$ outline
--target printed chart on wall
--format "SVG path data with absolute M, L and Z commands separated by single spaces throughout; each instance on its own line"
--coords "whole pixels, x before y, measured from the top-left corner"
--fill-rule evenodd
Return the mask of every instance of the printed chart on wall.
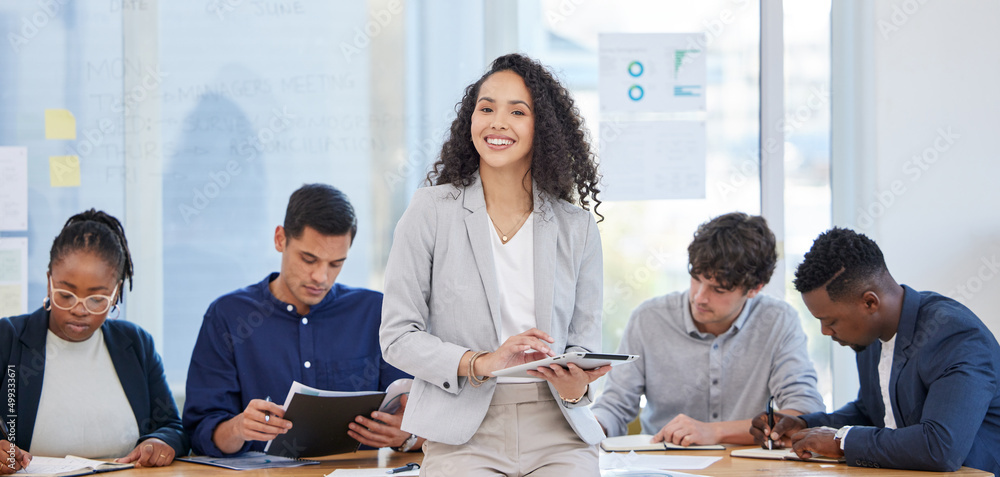
M 28 227 L 28 214 L 27 147 L 0 147 L 0 231 L 26 231 Z
M 27 147 L 0 147 L 0 232 L 22 232 L 28 229 L 28 220 Z M 27 312 L 27 238 L 21 237 L 0 238 L 0 317 L 19 315 Z
M 629 122 L 601 123 L 601 172 L 605 179 L 602 197 L 608 200 L 643 200 L 705 198 L 705 123 L 701 121 L 639 121 Z
M 604 177 L 603 200 L 644 200 L 705 198 L 705 164 L 706 150 L 705 121 L 690 119 L 693 112 L 697 117 L 705 114 L 706 67 L 705 36 L 700 33 L 673 33 L 669 34 L 602 34 L 599 38 L 599 87 L 601 122 L 599 139 L 601 171 Z
M 679 34 L 603 34 L 599 36 L 599 83 L 600 109 L 602 113 L 652 113 L 705 111 L 706 56 L 704 35 L 700 33 Z
M 15 238 L 0 238 L 0 317 L 6 317 L 19 315 L 27 313 L 27 271 L 28 239 L 23 237 Z

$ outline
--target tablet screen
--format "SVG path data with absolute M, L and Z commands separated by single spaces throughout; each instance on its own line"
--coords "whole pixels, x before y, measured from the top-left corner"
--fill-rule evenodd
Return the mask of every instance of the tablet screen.
M 576 352 L 571 352 L 553 357 L 546 358 L 528 363 L 499 370 L 494 372 L 494 376 L 517 377 L 533 377 L 526 372 L 530 370 L 534 370 L 541 366 L 548 366 L 555 363 L 565 367 L 568 363 L 573 363 L 583 369 L 588 370 L 607 365 L 617 365 L 630 362 L 636 359 L 637 355 Z

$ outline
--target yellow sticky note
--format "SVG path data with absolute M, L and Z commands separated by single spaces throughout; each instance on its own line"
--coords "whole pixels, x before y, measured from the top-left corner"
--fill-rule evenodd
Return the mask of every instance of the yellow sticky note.
M 63 109 L 45 109 L 45 119 L 46 139 L 76 139 L 76 125 L 75 118 L 70 111 Z
M 80 165 L 78 156 L 72 155 L 68 156 L 50 156 L 49 160 L 50 164 L 50 183 L 52 187 L 73 187 L 80 186 Z

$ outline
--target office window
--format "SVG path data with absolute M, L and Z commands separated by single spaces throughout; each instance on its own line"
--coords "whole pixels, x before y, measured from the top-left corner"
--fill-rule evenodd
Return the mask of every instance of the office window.
M 786 300 L 798 310 L 804 327 L 809 337 L 810 352 L 819 376 L 819 390 L 828 406 L 832 406 L 831 350 L 832 341 L 821 333 L 818 321 L 811 315 L 792 285 L 795 270 L 816 237 L 831 226 L 830 151 L 830 1 L 820 2 L 784 2 L 785 67 L 785 208 Z
M 226 292 L 258 282 L 280 267 L 280 254 L 274 250 L 274 227 L 282 223 L 289 194 L 305 182 L 326 182 L 343 190 L 353 201 L 361 226 L 340 280 L 366 286 L 371 264 L 366 260 L 372 240 L 369 155 L 384 144 L 374 136 L 369 104 L 370 51 L 354 44 L 353 35 L 364 30 L 369 17 L 365 3 L 296 2 L 288 4 L 257 2 L 234 3 L 232 9 L 210 9 L 181 2 L 160 2 L 158 16 L 158 48 L 159 66 L 165 74 L 160 91 L 160 116 L 146 118 L 143 126 L 160 130 L 162 167 L 163 357 L 171 383 L 183 383 L 201 319 L 210 302 Z
M 706 199 L 606 202 L 599 209 L 605 218 L 601 225 L 605 267 L 604 350 L 616 350 L 631 311 L 645 299 L 688 288 L 687 247 L 697 226 L 715 216 L 732 211 L 760 214 L 759 142 L 759 3 L 755 1 L 736 2 L 724 0 L 703 2 L 633 0 L 621 2 L 612 9 L 601 3 L 552 1 L 540 2 L 520 1 L 521 37 L 525 51 L 553 68 L 572 92 L 592 134 L 595 150 L 599 146 L 597 131 L 600 118 L 597 88 L 599 33 L 704 32 L 706 36 L 707 64 L 706 113 L 694 118 L 707 121 Z
M 0 58 L 0 146 L 27 147 L 28 199 L 28 231 L 0 232 L 0 237 L 26 237 L 28 241 L 28 312 L 37 310 L 46 294 L 46 276 L 50 247 L 67 219 L 85 208 L 100 208 L 123 221 L 125 208 L 124 195 L 124 110 L 121 106 L 123 65 L 121 55 L 123 46 L 121 12 L 110 11 L 106 2 L 67 2 L 63 3 L 3 2 L 0 6 L 0 24 L 4 33 Z M 62 110 L 73 116 L 75 139 L 46 139 L 46 110 Z M 79 168 L 50 170 L 50 158 L 54 156 L 77 156 Z M 58 184 L 76 182 L 88 187 L 52 187 L 52 179 Z M 135 286 L 142 286 L 141 270 Z
M 290 193 L 305 182 L 328 182 L 347 192 L 359 215 L 359 233 L 339 282 L 379 289 L 395 223 L 436 157 L 465 87 L 481 75 L 496 49 L 485 33 L 496 26 L 485 14 L 490 2 L 419 1 L 396 8 L 394 2 L 209 2 L 205 4 L 123 2 L 69 2 L 52 11 L 28 2 L 0 5 L 0 21 L 14 37 L 0 51 L 0 145 L 29 148 L 29 231 L 0 233 L 29 239 L 29 311 L 36 308 L 45 294 L 45 267 L 51 242 L 68 216 L 94 206 L 123 219 L 137 254 L 135 292 L 128 294 L 121 318 L 139 323 L 155 336 L 174 392 L 181 395 L 191 352 L 205 309 L 221 294 L 259 281 L 281 264 L 272 242 Z M 552 67 L 575 97 L 598 148 L 597 43 L 598 33 L 705 32 L 708 65 L 707 111 L 695 118 L 707 121 L 706 199 L 604 203 L 601 207 L 605 265 L 605 350 L 615 350 L 630 313 L 644 299 L 689 287 L 685 250 L 698 223 L 731 210 L 760 214 L 759 142 L 760 3 L 752 0 L 673 1 L 627 0 L 613 6 L 601 2 L 517 1 L 516 30 L 518 49 Z M 829 90 L 829 2 L 785 2 L 787 115 L 807 115 L 786 136 L 786 245 L 788 281 L 813 237 L 829 225 L 828 102 L 815 107 L 815 91 Z M 48 157 L 74 154 L 80 158 L 80 187 L 51 187 Z M 70 111 L 76 119 L 76 140 L 45 140 L 44 110 L 56 108 Z M 821 335 L 794 292 L 786 296 L 800 308 L 822 382 L 827 382 L 829 340 Z
M 460 25 L 481 25 L 481 6 L 415 2 L 400 8 L 394 2 L 304 2 L 291 9 L 250 2 L 224 14 L 194 12 L 185 4 L 160 4 L 160 62 L 173 74 L 165 80 L 162 125 L 164 148 L 163 208 L 164 306 L 164 353 L 171 382 L 183 382 L 201 318 L 209 303 L 221 294 L 263 280 L 268 273 L 279 269 L 280 257 L 273 245 L 274 227 L 282 223 L 289 194 L 305 182 L 325 182 L 340 188 L 351 198 L 359 218 L 359 231 L 338 282 L 381 290 L 384 265 L 395 223 L 438 151 L 452 111 L 466 84 L 480 74 L 482 65 L 474 27 L 461 30 L 470 40 L 460 54 L 442 46 Z
M 675 2 L 629 1 L 612 10 L 598 4 L 552 0 L 543 2 L 520 1 L 520 41 L 527 52 L 554 67 L 571 90 L 595 138 L 600 118 L 597 91 L 597 34 L 604 32 L 704 32 L 708 43 L 707 128 L 707 176 L 706 199 L 696 200 L 609 202 L 600 207 L 606 218 L 602 228 L 605 262 L 604 350 L 616 349 L 631 311 L 645 299 L 689 287 L 686 249 L 697 225 L 716 215 L 732 211 L 760 214 L 759 114 L 760 4 L 754 1 Z M 784 13 L 785 129 L 785 298 L 797 309 L 809 339 L 810 354 L 816 366 L 821 394 L 831 404 L 830 343 L 791 285 L 795 269 L 816 236 L 830 225 L 829 148 L 829 73 L 830 55 L 829 2 L 783 2 Z
M 136 256 L 136 291 L 127 295 L 122 319 L 135 320 L 154 335 L 174 392 L 181 395 L 192 350 L 205 309 L 221 294 L 259 281 L 281 264 L 273 243 L 274 226 L 281 224 L 289 194 L 305 182 L 327 182 L 349 194 L 359 215 L 359 232 L 339 281 L 381 290 L 381 276 L 394 225 L 437 151 L 464 87 L 482 73 L 482 6 L 474 3 L 416 2 L 404 9 L 394 2 L 210 2 L 206 4 L 119 2 L 69 3 L 51 12 L 35 4 L 4 4 L 0 9 L 6 30 L 26 39 L 0 49 L 0 144 L 29 147 L 30 231 L 2 234 L 29 237 L 29 309 L 35 309 L 45 294 L 45 268 L 51 243 L 65 219 L 86 207 L 102 208 L 125 222 Z M 48 156 L 70 154 L 80 156 L 80 187 L 50 187 Z M 65 108 L 76 117 L 77 140 L 45 140 L 44 110 Z M 469 40 L 456 55 L 450 41 L 456 30 Z M 95 136 L 101 121 L 111 121 L 114 127 Z

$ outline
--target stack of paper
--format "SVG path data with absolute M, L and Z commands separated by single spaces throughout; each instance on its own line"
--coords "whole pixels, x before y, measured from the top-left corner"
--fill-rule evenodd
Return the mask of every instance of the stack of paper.
M 647 470 L 651 469 L 668 470 L 682 470 L 703 469 L 720 460 L 722 457 L 700 456 L 650 455 L 639 455 L 632 451 L 627 454 L 617 453 L 601 453 L 600 458 L 600 469 L 605 470 L 617 469 L 622 470 Z

